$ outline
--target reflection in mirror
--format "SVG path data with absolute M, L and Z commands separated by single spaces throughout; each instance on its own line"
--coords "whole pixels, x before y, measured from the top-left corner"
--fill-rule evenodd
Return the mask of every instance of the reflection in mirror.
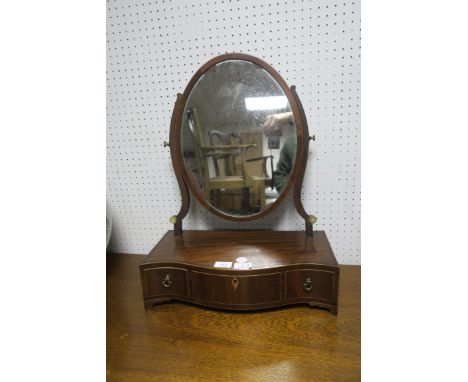
M 181 135 L 182 154 L 190 178 L 199 188 L 205 200 L 219 211 L 229 215 L 252 215 L 258 213 L 277 199 L 288 183 L 290 174 L 293 168 L 296 151 L 296 131 L 294 119 L 288 99 L 278 83 L 266 70 L 251 62 L 239 60 L 228 60 L 217 64 L 208 69 L 193 87 L 185 106 Z

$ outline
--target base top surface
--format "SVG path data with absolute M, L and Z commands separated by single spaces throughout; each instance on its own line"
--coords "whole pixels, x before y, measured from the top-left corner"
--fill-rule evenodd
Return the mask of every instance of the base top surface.
M 326 235 L 324 231 L 314 231 L 313 237 L 307 237 L 303 231 L 265 231 L 261 230 L 249 231 L 196 231 L 190 230 L 184 231 L 182 236 L 175 236 L 172 230 L 167 232 L 159 242 L 145 258 L 141 265 L 153 263 L 180 263 L 209 268 L 213 268 L 215 261 L 235 262 L 238 257 L 245 257 L 252 265 L 251 269 L 261 269 L 294 264 L 316 264 L 334 266 L 338 265 Z

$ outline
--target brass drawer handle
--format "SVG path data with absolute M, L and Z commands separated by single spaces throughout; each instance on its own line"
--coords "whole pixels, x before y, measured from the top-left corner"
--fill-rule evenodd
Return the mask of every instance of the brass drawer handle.
M 171 286 L 172 282 L 170 278 L 170 276 L 168 273 L 163 280 L 162 283 L 162 284 L 164 287 L 169 288 Z
M 311 279 L 309 278 L 307 278 L 303 285 L 305 290 L 308 291 L 310 291 L 312 288 Z

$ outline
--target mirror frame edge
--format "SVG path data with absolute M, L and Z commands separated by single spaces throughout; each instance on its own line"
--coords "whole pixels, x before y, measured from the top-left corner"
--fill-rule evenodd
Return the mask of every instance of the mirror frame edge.
M 227 53 L 212 58 L 199 68 L 193 75 L 182 94 L 178 94 L 171 120 L 170 133 L 170 148 L 172 163 L 181 192 L 182 204 L 178 215 L 172 217 L 175 235 L 182 235 L 182 220 L 188 212 L 190 203 L 190 197 L 188 190 L 198 201 L 204 207 L 215 215 L 227 220 L 238 222 L 244 222 L 256 220 L 264 217 L 279 205 L 286 197 L 294 185 L 294 204 L 300 215 L 306 219 L 306 231 L 308 231 L 306 214 L 300 199 L 303 179 L 307 164 L 309 143 L 308 128 L 301 102 L 295 90 L 295 86 L 288 87 L 287 83 L 273 67 L 264 61 L 256 57 L 242 53 Z M 287 186 L 279 195 L 276 201 L 258 213 L 244 216 L 238 216 L 226 214 L 214 207 L 204 199 L 202 194 L 191 180 L 183 159 L 180 141 L 184 109 L 190 93 L 202 75 L 215 65 L 228 60 L 240 60 L 252 62 L 268 72 L 278 84 L 286 95 L 295 119 L 297 142 L 297 147 L 294 165 Z

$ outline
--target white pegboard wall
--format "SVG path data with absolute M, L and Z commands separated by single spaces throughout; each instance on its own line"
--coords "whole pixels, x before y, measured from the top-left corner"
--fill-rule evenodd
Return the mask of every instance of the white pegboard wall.
M 113 234 L 109 249 L 118 252 L 147 253 L 168 229 L 173 229 L 167 218 L 178 212 L 181 200 L 168 149 L 162 146 L 164 140 L 168 140 L 170 120 L 177 93 L 182 92 L 195 71 L 208 60 L 220 54 L 235 52 L 251 54 L 268 62 L 279 72 L 290 86 L 295 84 L 306 113 L 310 131 L 318 139 L 310 145 L 309 158 L 302 195 L 306 210 L 319 217 L 314 229 L 326 231 L 339 262 L 343 264 L 360 264 L 360 3 L 356 1 L 250 1 L 246 0 L 202 1 L 152 1 L 108 0 L 107 5 L 107 197 L 113 217 Z M 225 228 L 267 228 L 289 230 L 304 229 L 303 221 L 294 209 L 292 199 L 288 195 L 279 208 L 262 220 L 248 223 L 233 223 L 219 218 L 206 211 L 192 199 L 192 207 L 184 223 L 186 229 Z

